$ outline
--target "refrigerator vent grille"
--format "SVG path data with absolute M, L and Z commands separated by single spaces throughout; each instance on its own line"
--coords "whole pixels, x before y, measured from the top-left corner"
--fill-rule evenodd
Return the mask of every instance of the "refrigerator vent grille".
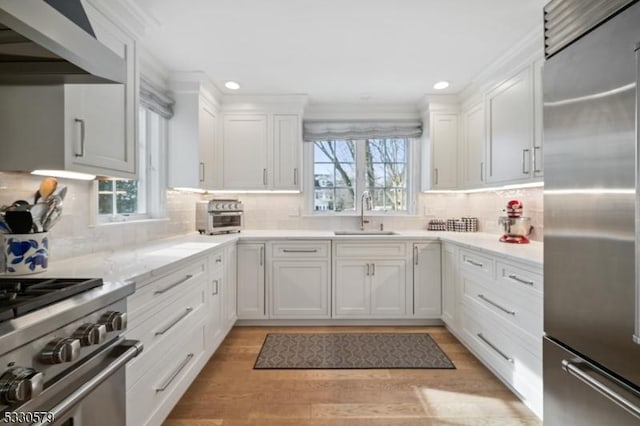
M 551 0 L 544 8 L 544 23 L 545 57 L 548 58 L 627 6 L 638 0 Z

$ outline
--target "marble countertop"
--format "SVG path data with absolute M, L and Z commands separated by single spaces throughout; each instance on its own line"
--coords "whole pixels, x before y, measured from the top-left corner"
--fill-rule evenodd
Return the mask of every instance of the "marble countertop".
M 397 230 L 395 235 L 334 235 L 333 231 L 287 230 L 244 230 L 238 234 L 208 235 L 190 234 L 149 242 L 139 246 L 128 247 L 117 250 L 101 252 L 59 261 L 51 261 L 47 270 L 32 277 L 101 277 L 106 282 L 126 282 L 132 280 L 143 280 L 164 274 L 168 270 L 188 261 L 190 257 L 204 254 L 239 240 L 310 239 L 321 239 L 341 241 L 369 239 L 400 240 L 439 240 L 453 243 L 457 245 L 507 257 L 513 260 L 527 263 L 535 267 L 541 267 L 543 260 L 543 244 L 535 241 L 525 245 L 499 243 L 497 234 L 444 232 L 420 230 Z

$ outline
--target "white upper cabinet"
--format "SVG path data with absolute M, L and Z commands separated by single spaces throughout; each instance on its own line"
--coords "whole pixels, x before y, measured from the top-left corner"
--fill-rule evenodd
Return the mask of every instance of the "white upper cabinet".
M 422 191 L 449 189 L 455 189 L 458 184 L 458 146 L 459 132 L 458 125 L 459 119 L 457 99 L 449 97 L 436 97 L 429 99 L 422 112 L 423 121 L 425 128 L 422 138 Z
M 269 184 L 268 167 L 268 160 L 269 146 L 267 114 L 225 114 L 223 126 L 224 153 L 223 180 L 223 189 L 267 189 Z
M 136 179 L 136 135 L 137 93 L 136 44 L 133 38 L 90 4 L 86 4 L 85 8 L 98 40 L 126 60 L 126 82 L 122 84 L 81 84 L 50 86 L 0 86 L 0 107 L 4 111 L 0 116 L 3 151 L 0 161 L 1 170 L 29 171 L 39 169 L 65 170 L 130 179 Z
M 219 116 L 215 100 L 199 82 L 172 82 L 175 100 L 174 115 L 169 121 L 168 166 L 168 186 L 176 188 L 187 188 L 218 189 L 222 187 L 222 168 L 221 149 L 219 133 Z
M 222 145 L 224 163 L 223 168 L 223 190 L 277 190 L 300 191 L 302 187 L 302 115 L 307 96 L 284 96 L 284 98 L 266 96 L 258 97 L 229 96 L 225 99 L 223 116 Z
M 533 63 L 534 104 L 534 135 L 533 158 L 533 177 L 538 178 L 543 176 L 543 171 L 544 167 L 543 160 L 543 93 L 542 82 L 543 60 L 541 59 Z
M 273 182 L 273 187 L 282 190 L 300 190 L 300 185 L 301 145 L 301 129 L 299 116 L 290 114 L 275 114 L 273 118 L 274 151 Z
M 462 155 L 462 164 L 463 186 L 466 188 L 477 187 L 484 183 L 486 174 L 485 161 L 485 112 L 483 103 L 479 103 L 472 106 L 462 112 L 462 143 L 461 147 Z
M 533 175 L 533 121 L 534 113 L 532 67 L 527 67 L 518 73 L 493 89 L 486 96 L 486 103 L 488 123 L 487 130 L 487 153 L 488 165 L 487 182 L 494 183 L 504 183 L 521 181 L 530 179 Z

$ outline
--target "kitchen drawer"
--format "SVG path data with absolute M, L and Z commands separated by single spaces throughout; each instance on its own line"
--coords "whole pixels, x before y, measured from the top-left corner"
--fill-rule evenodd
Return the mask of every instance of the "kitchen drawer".
M 159 425 L 166 417 L 197 375 L 205 361 L 204 340 L 204 324 L 201 322 L 182 335 L 182 339 L 178 340 L 161 354 L 161 359 L 148 369 L 142 378 L 129 388 L 129 369 L 127 369 L 127 426 Z
M 188 292 L 172 303 L 156 311 L 148 311 L 140 318 L 139 325 L 127 331 L 126 338 L 140 340 L 144 346 L 144 351 L 127 365 L 127 380 L 129 384 L 134 384 L 149 367 L 162 359 L 179 338 L 187 333 L 207 315 L 205 303 L 207 287 L 204 282 L 200 285 L 190 288 Z
M 543 278 L 542 274 L 523 268 L 507 262 L 497 261 L 496 267 L 497 271 L 497 280 L 510 286 L 514 286 L 519 288 L 530 289 L 542 294 L 543 292 Z
M 335 253 L 337 257 L 346 258 L 391 258 L 403 258 L 407 257 L 407 242 L 386 242 L 364 241 L 362 242 L 339 242 L 335 243 Z
M 271 244 L 271 257 L 275 259 L 286 258 L 327 258 L 329 255 L 330 245 L 330 241 L 289 241 L 285 242 L 275 242 Z
M 543 389 L 542 384 L 542 358 L 534 356 L 530 351 L 523 347 L 514 339 L 512 334 L 499 327 L 496 327 L 494 322 L 485 320 L 481 313 L 471 307 L 465 306 L 463 317 L 463 337 L 466 343 L 472 348 L 474 353 L 519 394 L 532 409 L 541 415 Z
M 136 290 L 134 294 L 128 298 L 128 310 L 130 318 L 135 318 L 142 311 L 170 302 L 183 293 L 194 283 L 206 280 L 207 258 L 203 257 L 159 278 L 140 283 L 136 283 Z
M 462 273 L 463 301 L 465 305 L 476 306 L 486 319 L 491 318 L 498 322 L 504 322 L 530 350 L 539 356 L 540 347 L 543 331 L 542 298 L 536 295 L 522 296 L 514 292 L 504 291 L 500 288 L 496 289 L 492 282 L 488 285 L 474 278 L 466 273 Z
M 478 252 L 461 249 L 460 252 L 460 262 L 461 268 L 485 277 L 492 280 L 494 276 L 494 260 L 487 256 L 476 253 Z

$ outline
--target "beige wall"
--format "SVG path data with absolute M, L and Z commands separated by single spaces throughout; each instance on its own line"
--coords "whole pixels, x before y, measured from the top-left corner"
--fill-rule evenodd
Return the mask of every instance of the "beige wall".
M 156 239 L 195 232 L 195 202 L 201 198 L 210 198 L 216 195 L 200 195 L 171 191 L 167 193 L 167 219 L 149 221 L 91 226 L 89 209 L 93 183 L 61 179 L 60 182 L 68 186 L 68 194 L 65 200 L 62 220 L 51 230 L 50 247 L 51 259 L 60 259 L 107 250 L 121 249 Z M 406 217 L 373 217 L 368 227 L 377 228 L 382 221 L 386 229 L 425 229 L 429 218 L 445 219 L 466 216 L 479 217 L 479 231 L 501 234 L 497 219 L 508 200 L 516 198 L 524 202 L 525 215 L 531 217 L 534 228 L 531 238 L 542 241 L 543 219 L 542 188 L 533 188 L 468 194 L 418 194 L 417 215 Z M 304 215 L 304 194 L 238 194 L 239 198 L 245 203 L 245 226 L 249 229 L 295 229 L 328 230 L 353 229 L 358 226 L 358 218 L 332 217 L 319 217 Z M 32 200 L 41 178 L 27 174 L 0 172 L 0 205 L 7 205 L 18 199 Z

